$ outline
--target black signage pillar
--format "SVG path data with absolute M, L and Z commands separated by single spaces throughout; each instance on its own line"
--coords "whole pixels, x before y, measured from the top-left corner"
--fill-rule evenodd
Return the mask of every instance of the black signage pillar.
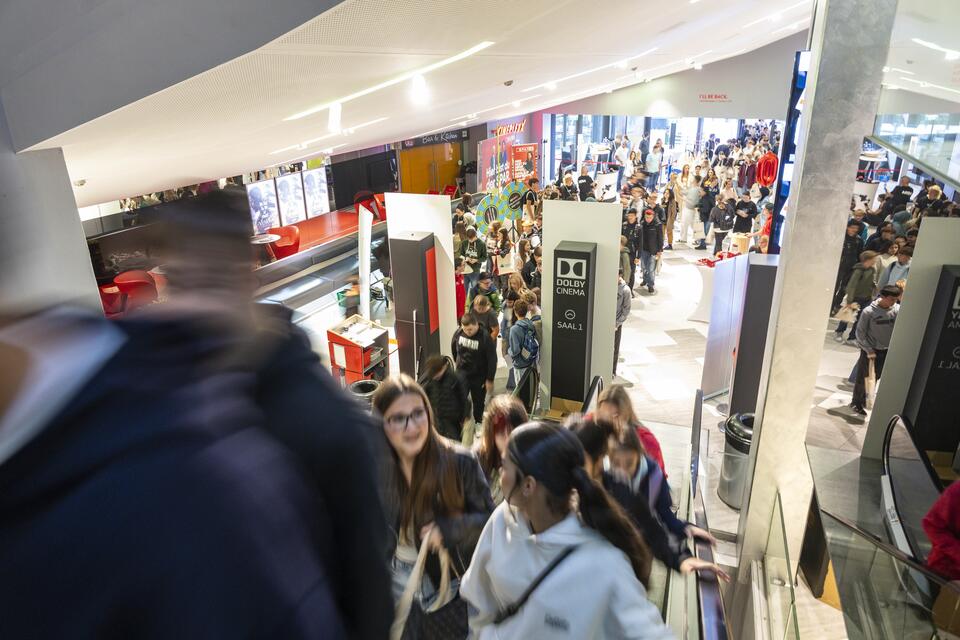
M 918 357 L 913 379 L 904 405 L 904 415 L 912 425 L 917 443 L 921 450 L 954 453 L 960 443 L 960 405 L 955 398 L 960 386 L 960 266 L 943 266 Z M 897 366 L 888 361 L 885 366 Z
M 572 410 L 585 399 L 590 383 L 595 277 L 597 247 L 595 243 L 563 241 L 555 249 L 552 289 L 553 293 L 553 326 L 551 347 L 551 394 L 553 408 Z

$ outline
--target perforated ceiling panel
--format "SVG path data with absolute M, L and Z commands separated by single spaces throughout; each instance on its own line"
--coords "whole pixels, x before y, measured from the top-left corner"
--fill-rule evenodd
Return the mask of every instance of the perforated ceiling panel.
M 786 20 L 802 20 L 809 14 L 809 2 L 801 6 L 794 0 L 737 0 L 733 2 L 674 2 L 668 9 L 653 0 L 416 0 L 348 0 L 260 49 L 50 139 L 37 147 L 63 147 L 72 179 L 87 182 L 75 195 L 82 206 L 204 180 L 251 171 L 335 146 L 338 153 L 409 138 L 428 131 L 455 127 L 468 113 L 481 112 L 469 125 L 532 111 L 638 82 L 633 66 L 650 78 L 687 68 L 689 56 L 699 55 L 703 64 L 767 44 L 805 27 L 773 33 L 768 24 L 742 30 L 744 23 L 782 11 Z M 463 52 L 483 41 L 495 42 L 488 48 L 426 75 L 430 96 L 427 106 L 415 106 L 409 98 L 407 81 L 344 103 L 342 123 L 346 129 L 379 120 L 348 135 L 329 136 L 300 150 L 295 145 L 326 135 L 326 111 L 295 121 L 284 120 L 290 115 L 335 100 Z M 613 63 L 655 47 L 655 51 L 618 69 Z M 535 86 L 576 74 L 575 78 L 561 81 L 555 91 Z

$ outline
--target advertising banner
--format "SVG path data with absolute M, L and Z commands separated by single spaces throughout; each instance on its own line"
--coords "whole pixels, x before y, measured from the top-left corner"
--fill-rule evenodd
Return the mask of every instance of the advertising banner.
M 511 149 L 512 173 L 513 180 L 522 182 L 529 176 L 538 176 L 538 145 L 535 143 L 513 145 Z
M 510 150 L 515 141 L 515 134 L 505 136 L 489 138 L 480 142 L 478 146 L 478 184 L 479 190 L 491 193 L 500 188 L 511 179 L 511 167 Z
M 563 241 L 558 244 L 554 254 L 554 264 L 552 288 L 553 298 L 553 328 L 551 345 L 551 396 L 553 402 L 562 401 L 583 402 L 590 384 L 592 336 L 593 330 L 595 272 L 597 253 L 597 244 Z
M 280 222 L 277 199 L 276 186 L 273 179 L 247 184 L 246 186 L 254 234 L 264 234 L 271 228 L 280 226 Z
M 306 219 L 302 174 L 300 172 L 277 177 L 276 182 L 280 220 L 283 225 L 291 225 Z

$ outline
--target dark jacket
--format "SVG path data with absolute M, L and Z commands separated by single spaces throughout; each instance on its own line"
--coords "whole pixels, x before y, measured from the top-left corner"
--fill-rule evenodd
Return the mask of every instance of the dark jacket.
M 708 221 L 712 210 L 715 206 L 717 193 L 714 189 L 703 189 L 704 194 L 702 196 L 697 206 L 700 220 L 704 223 Z
M 752 228 L 752 221 L 758 214 L 758 210 L 756 205 L 753 201 L 748 202 L 741 200 L 736 203 L 735 209 L 738 213 L 735 219 L 733 231 L 740 233 L 749 233 Z M 739 215 L 741 213 L 747 213 L 746 217 Z
M 714 228 L 716 233 L 725 233 L 730 232 L 733 228 L 736 216 L 734 208 L 727 204 L 719 203 L 711 210 L 710 221 Z
M 533 287 L 530 283 L 532 278 L 533 273 L 536 271 L 536 263 L 535 258 L 531 256 L 531 257 L 523 266 L 521 270 L 521 274 L 528 287 Z
M 389 572 L 378 552 L 387 546 L 384 515 L 378 500 L 377 463 L 388 454 L 383 444 L 382 427 L 336 386 L 314 351 L 306 334 L 292 323 L 292 311 L 279 305 L 256 305 L 261 317 L 268 319 L 256 340 L 257 349 L 272 346 L 258 362 L 255 398 L 264 415 L 264 428 L 296 456 L 320 497 L 320 503 L 331 516 L 332 542 L 324 560 L 351 638 L 382 638 L 388 631 L 393 612 Z
M 465 377 L 473 384 L 486 380 L 492 381 L 496 375 L 497 362 L 496 343 L 488 332 L 480 330 L 472 337 L 468 337 L 463 332 L 463 328 L 458 328 L 453 337 L 451 347 L 458 373 Z
M 862 263 L 857 263 L 854 267 L 847 285 L 846 290 L 848 301 L 872 299 L 875 288 L 876 276 L 876 272 L 875 267 L 866 268 Z
M 623 222 L 621 230 L 621 235 L 627 237 L 627 246 L 630 253 L 631 260 L 636 260 L 639 256 L 639 245 L 638 232 L 639 222 L 630 223 L 628 222 Z
M 625 484 L 604 470 L 602 480 L 603 487 L 626 511 L 640 531 L 653 556 L 674 570 L 679 570 L 681 563 L 692 555 L 684 543 L 685 537 L 678 537 L 668 532 L 657 516 L 651 511 L 647 498 L 633 491 Z
M 648 223 L 645 219 L 638 224 L 636 236 L 636 242 L 638 251 L 645 251 L 654 255 L 661 252 L 663 248 L 663 225 L 655 218 Z
M 531 273 L 529 281 L 527 282 L 528 286 L 531 290 L 535 288 L 541 288 L 542 284 L 542 272 L 535 270 Z
M 655 214 L 655 219 L 659 221 L 661 225 L 662 224 L 666 224 L 667 220 L 667 215 L 665 210 L 663 206 L 658 204 L 652 207 L 646 206 L 645 209 L 650 209 L 654 210 Z
M 0 637 L 57 640 L 65 638 L 346 638 L 321 550 L 332 538 L 331 523 L 299 462 L 260 428 L 264 418 L 251 398 L 252 375 L 200 365 L 222 360 L 226 350 L 220 335 L 179 320 L 146 319 L 117 322 L 127 341 L 38 434 L 0 468 Z
M 843 245 L 840 260 L 840 269 L 841 273 L 845 273 L 851 270 L 859 261 L 860 252 L 862 254 L 864 244 L 859 235 L 850 236 L 845 233 L 843 241 Z
M 444 546 L 450 554 L 454 572 L 462 576 L 470 562 L 484 525 L 495 507 L 485 475 L 475 455 L 459 445 L 453 445 L 457 476 L 464 498 L 464 504 L 461 514 L 435 514 L 433 520 L 441 531 Z M 399 476 L 394 467 L 393 473 L 386 474 L 381 485 L 381 496 L 391 531 L 387 560 L 393 557 L 399 537 L 401 511 L 400 496 L 397 484 Z M 437 554 L 430 554 L 426 564 L 426 571 L 435 585 L 439 585 L 440 569 Z M 394 456 L 393 465 L 397 464 Z
M 452 367 L 448 366 L 444 374 L 439 380 L 431 378 L 420 381 L 421 385 L 429 398 L 434 414 L 436 428 L 440 434 L 452 440 L 459 441 L 462 437 L 462 429 L 463 421 L 470 415 L 469 390 L 460 377 L 458 377 Z

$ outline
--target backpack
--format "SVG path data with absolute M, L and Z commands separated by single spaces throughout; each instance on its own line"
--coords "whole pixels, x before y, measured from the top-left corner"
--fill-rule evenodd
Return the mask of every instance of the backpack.
M 540 346 L 537 337 L 535 327 L 527 318 L 525 322 L 522 320 L 517 324 L 523 327 L 524 333 L 521 343 L 521 348 L 520 353 L 513 357 L 514 366 L 519 369 L 530 367 L 537 363 L 539 355 Z

